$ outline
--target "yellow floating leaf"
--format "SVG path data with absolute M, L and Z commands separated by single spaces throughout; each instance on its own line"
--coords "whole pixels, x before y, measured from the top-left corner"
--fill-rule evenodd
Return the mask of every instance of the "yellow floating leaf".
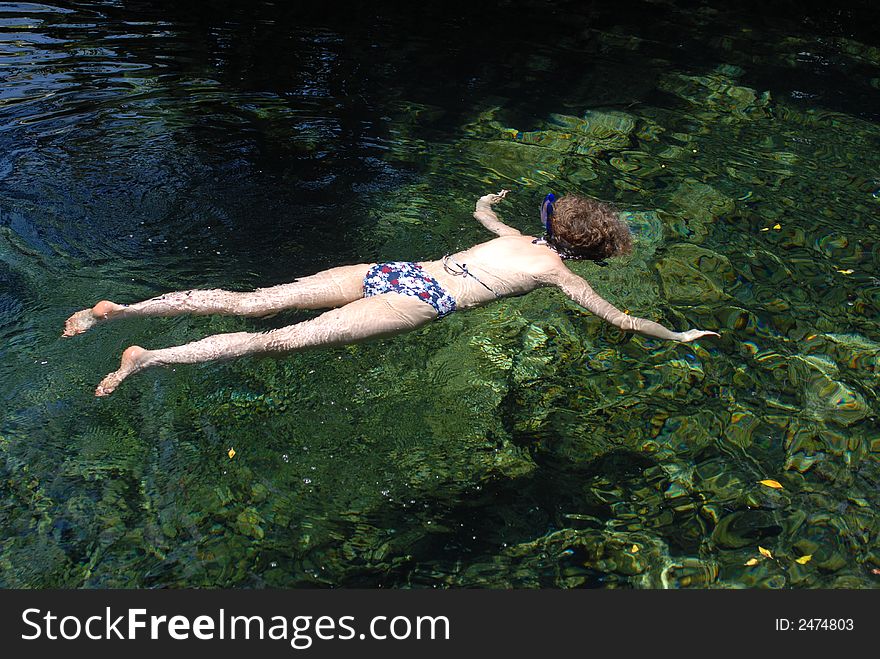
M 769 231 L 769 227 L 764 227 L 766 228 L 761 228 L 760 231 L 764 232 Z
M 758 546 L 758 550 L 760 554 L 768 558 L 772 559 L 773 557 L 771 552 L 767 549 L 760 546 Z
M 795 559 L 795 562 L 802 565 L 807 563 L 808 562 L 812 559 L 812 555 L 805 555 L 797 559 Z
M 807 337 L 806 336 L 806 340 L 810 341 L 811 340 L 815 338 L 816 338 L 817 335 L 814 334 Z
M 766 479 L 758 481 L 759 483 L 768 487 L 776 489 L 783 489 L 783 486 L 778 481 L 770 479 Z
M 755 558 L 750 559 L 744 563 L 745 566 L 749 566 L 749 567 L 757 565 L 759 561 Z
M 782 226 L 778 223 L 773 226 L 774 231 L 775 230 L 781 230 Z
M 846 275 L 852 274 L 855 271 L 852 269 L 837 269 L 836 271 L 839 273 Z
M 233 449 L 235 448 L 230 448 L 228 452 L 228 457 L 231 459 L 233 459 L 236 454 L 236 451 Z
M 636 544 L 632 545 L 631 550 L 632 553 L 637 553 L 639 550 L 639 548 Z

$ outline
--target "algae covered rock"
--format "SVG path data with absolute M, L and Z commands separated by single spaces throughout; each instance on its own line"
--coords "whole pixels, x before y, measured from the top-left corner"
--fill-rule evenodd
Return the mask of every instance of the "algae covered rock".
M 834 358 L 840 368 L 871 375 L 875 377 L 880 376 L 880 343 L 859 334 L 834 333 L 832 332 L 812 337 L 808 343 L 807 349 L 811 353 L 817 352 L 827 354 Z
M 553 144 L 553 148 L 542 148 L 532 143 L 507 140 L 497 140 L 490 142 L 484 142 L 474 146 L 472 156 L 481 163 L 481 167 L 503 181 L 513 181 L 526 186 L 538 185 L 545 186 L 555 179 L 563 163 L 565 150 L 560 150 L 559 144 Z
M 769 92 L 760 93 L 753 89 L 738 84 L 721 70 L 701 76 L 694 76 L 676 73 L 665 77 L 659 82 L 661 89 L 674 94 L 692 103 L 695 107 L 694 113 L 704 118 L 716 116 L 729 117 L 736 120 L 761 118 L 767 116 L 770 99 Z
M 476 311 L 468 317 L 469 332 L 461 331 L 462 317 L 451 317 L 447 324 L 433 326 L 442 336 L 439 343 L 417 367 L 399 352 L 407 349 L 404 343 L 393 343 L 393 350 L 403 358 L 396 360 L 388 352 L 377 366 L 362 374 L 351 401 L 361 416 L 359 433 L 363 441 L 383 452 L 383 469 L 396 483 L 407 483 L 397 494 L 419 498 L 428 497 L 450 500 L 465 499 L 475 486 L 490 480 L 519 478 L 531 472 L 535 466 L 528 454 L 513 443 L 498 411 L 508 395 L 515 365 L 516 349 L 529 325 L 516 308 L 516 301 L 505 301 L 492 307 Z
M 82 582 L 81 567 L 74 565 L 57 541 L 39 534 L 31 534 L 27 536 L 7 539 L 0 546 L 0 585 L 4 588 L 75 588 Z
M 663 223 L 656 211 L 622 211 L 619 216 L 628 226 L 638 246 L 638 253 L 643 258 L 648 258 L 656 249 L 663 239 Z
M 262 539 L 265 534 L 263 526 L 266 522 L 255 508 L 249 507 L 240 512 L 236 519 L 236 527 L 239 532 L 254 539 Z
M 745 449 L 751 445 L 753 440 L 753 434 L 758 426 L 760 425 L 760 421 L 757 416 L 745 410 L 731 412 L 729 424 L 724 429 L 724 436 L 726 440 L 739 447 Z
M 713 531 L 711 537 L 713 542 L 721 548 L 740 548 L 750 546 L 756 546 L 757 543 L 776 536 L 783 530 L 775 515 L 767 511 L 761 510 L 739 510 L 723 517 Z
M 711 226 L 719 217 L 734 212 L 735 206 L 734 201 L 708 184 L 688 179 L 679 185 L 670 199 L 671 203 L 681 209 L 677 220 L 672 227 L 678 234 L 697 242 L 704 240 L 711 230 Z
M 506 548 L 489 562 L 476 564 L 450 579 L 450 585 L 481 583 L 490 588 L 530 588 L 547 587 L 562 588 L 595 587 L 600 584 L 617 584 L 641 587 L 661 587 L 663 583 L 663 565 L 666 561 L 667 549 L 662 543 L 645 534 L 612 532 L 595 529 L 562 529 L 542 537 Z
M 553 113 L 545 123 L 533 131 L 504 126 L 496 117 L 496 111 L 485 112 L 475 121 L 465 127 L 467 133 L 483 139 L 466 144 L 471 158 L 481 163 L 485 170 L 505 181 L 515 181 L 527 186 L 536 185 L 545 186 L 563 178 L 575 188 L 583 188 L 598 177 L 597 169 L 605 155 L 632 146 L 637 122 L 634 116 L 622 112 L 587 110 L 582 117 Z
M 843 383 L 824 376 L 818 376 L 811 381 L 805 393 L 805 411 L 821 419 L 832 421 L 842 426 L 849 426 L 863 419 L 870 413 L 870 409 L 862 395 Z
M 443 579 L 450 586 L 467 586 L 476 584 L 491 588 L 578 588 L 591 587 L 682 588 L 712 586 L 720 573 L 716 561 L 687 556 L 671 557 L 667 545 L 661 540 L 649 534 L 598 529 L 561 529 L 535 539 L 510 546 L 488 560 L 479 561 L 460 572 Z
M 665 298 L 672 304 L 699 304 L 722 301 L 729 297 L 723 289 L 735 280 L 735 274 L 726 256 L 692 244 L 678 244 L 670 247 L 662 258 L 658 260 L 656 266 Z
M 808 418 L 825 422 L 829 421 L 842 426 L 850 426 L 866 417 L 871 410 L 863 395 L 841 381 L 840 369 L 835 360 L 823 353 L 803 355 L 795 355 L 786 363 L 786 374 L 790 382 L 801 390 L 803 415 Z M 814 339 L 811 343 L 814 349 L 817 345 Z
M 592 157 L 596 157 L 611 151 L 616 151 L 630 146 L 632 141 L 631 136 L 636 128 L 636 121 L 634 117 L 623 112 L 588 110 L 581 118 L 558 114 L 550 114 L 550 121 L 570 131 L 574 141 L 573 145 L 575 153 Z

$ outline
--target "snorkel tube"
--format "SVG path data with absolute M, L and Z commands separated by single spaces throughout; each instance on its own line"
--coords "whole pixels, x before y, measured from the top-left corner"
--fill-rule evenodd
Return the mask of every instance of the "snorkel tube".
M 544 199 L 541 206 L 541 220 L 545 230 L 547 239 L 552 236 L 552 231 L 551 222 L 554 209 L 553 205 L 556 199 L 555 195 L 552 193 L 548 193 Z

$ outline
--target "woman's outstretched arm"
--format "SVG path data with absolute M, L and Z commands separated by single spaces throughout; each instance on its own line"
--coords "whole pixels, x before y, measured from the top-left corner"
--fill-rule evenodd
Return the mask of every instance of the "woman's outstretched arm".
M 478 199 L 473 216 L 486 228 L 499 236 L 514 235 L 521 235 L 520 231 L 507 225 L 500 221 L 492 208 L 492 205 L 500 202 L 510 190 L 502 190 L 497 194 L 488 194 Z
M 598 295 L 585 280 L 564 267 L 549 274 L 547 282 L 560 288 L 567 296 L 578 304 L 609 323 L 625 331 L 631 331 L 651 337 L 682 342 L 690 342 L 705 336 L 719 336 L 716 332 L 693 329 L 683 332 L 675 332 L 653 321 L 628 315 L 618 309 Z

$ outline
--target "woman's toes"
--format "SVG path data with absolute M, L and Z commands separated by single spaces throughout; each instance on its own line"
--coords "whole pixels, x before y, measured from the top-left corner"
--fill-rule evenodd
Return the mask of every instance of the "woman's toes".
M 84 332 L 96 323 L 97 319 L 93 316 L 91 308 L 77 312 L 67 319 L 65 323 L 65 328 L 62 337 L 68 337 L 73 336 Z
M 81 310 L 67 319 L 62 337 L 68 337 L 73 336 L 84 332 L 100 321 L 108 319 L 112 314 L 123 307 L 110 301 L 104 300 L 98 303 L 90 309 Z
M 138 371 L 142 365 L 144 355 L 147 351 L 143 348 L 139 346 L 130 346 L 123 353 L 119 370 L 109 374 L 104 378 L 95 390 L 95 396 L 101 397 L 109 395 L 115 390 L 124 379 L 133 373 Z

